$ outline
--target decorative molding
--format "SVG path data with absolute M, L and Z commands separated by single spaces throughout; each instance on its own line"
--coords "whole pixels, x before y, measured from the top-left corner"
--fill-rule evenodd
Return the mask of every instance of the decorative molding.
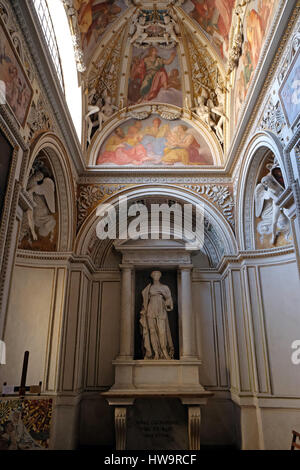
M 201 409 L 199 405 L 197 406 L 188 406 L 188 424 L 189 446 L 189 450 L 200 450 L 200 443 L 201 421 Z
M 234 212 L 235 204 L 234 199 L 228 186 L 214 185 L 206 184 L 204 185 L 185 185 L 183 186 L 203 196 L 215 204 L 217 208 L 219 208 L 224 216 L 234 228 L 235 222 Z
M 262 130 L 269 130 L 275 134 L 279 139 L 283 146 L 285 145 L 285 138 L 283 134 L 283 131 L 287 124 L 281 105 L 279 100 L 274 106 L 272 98 L 270 99 L 265 109 L 259 125 L 257 129 L 258 132 Z
M 121 451 L 126 449 L 126 441 L 127 413 L 127 408 L 128 407 L 125 406 L 121 407 L 115 407 L 114 413 L 115 419 L 115 431 L 116 445 L 116 449 L 117 451 Z
M 78 72 L 82 73 L 86 70 L 86 66 L 84 62 L 84 56 L 81 45 L 81 35 L 78 23 L 78 15 L 76 10 L 73 5 L 73 0 L 61 0 L 65 8 L 69 21 L 74 52 Z
M 232 178 L 228 176 L 224 177 L 213 176 L 209 177 L 185 176 L 174 176 L 156 175 L 150 174 L 146 176 L 132 175 L 130 169 L 128 169 L 128 176 L 99 176 L 95 174 L 93 175 L 87 172 L 85 175 L 80 177 L 78 181 L 78 185 L 87 184 L 156 184 L 224 184 L 228 185 L 232 184 Z
M 77 228 L 78 230 L 88 215 L 95 206 L 104 200 L 106 196 L 110 196 L 118 192 L 126 187 L 125 185 L 107 186 L 109 185 L 96 185 L 93 184 L 89 185 L 79 185 L 78 189 L 77 212 L 78 210 L 77 219 Z

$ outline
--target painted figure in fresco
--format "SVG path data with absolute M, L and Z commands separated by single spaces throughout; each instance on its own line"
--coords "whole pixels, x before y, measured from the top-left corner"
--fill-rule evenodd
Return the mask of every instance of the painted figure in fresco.
M 188 127 L 183 125 L 179 125 L 174 127 L 172 131 L 170 131 L 167 138 L 166 147 L 164 151 L 164 155 L 162 159 L 162 162 L 169 165 L 176 163 L 181 163 L 185 165 L 193 164 L 197 164 L 205 162 L 204 164 L 211 164 L 211 162 L 201 150 L 200 144 L 198 143 L 193 134 L 191 129 L 188 129 Z
M 135 87 L 135 91 L 131 92 L 132 83 L 130 83 L 129 92 L 129 97 L 130 99 L 139 97 L 137 101 L 139 103 L 153 100 L 158 94 L 161 89 L 167 90 L 168 86 L 168 75 L 165 66 L 171 64 L 174 60 L 176 56 L 176 51 L 173 51 L 168 59 L 164 59 L 158 55 L 158 51 L 156 47 L 150 47 L 147 54 L 144 58 L 135 58 L 131 70 L 131 80 L 133 83 L 133 87 Z
M 143 59 L 144 67 L 144 75 L 140 90 L 141 96 L 141 101 L 150 101 L 156 97 L 161 88 L 167 89 L 168 83 L 168 76 L 164 66 L 165 65 L 171 64 L 176 56 L 176 51 L 173 51 L 168 59 L 163 59 L 158 56 L 158 51 L 156 47 L 151 47 L 147 56 Z
M 172 126 L 168 123 L 163 123 L 160 118 L 154 118 L 149 125 L 142 124 L 142 121 L 136 121 L 127 128 L 117 128 L 111 136 L 106 141 L 99 153 L 96 164 L 98 165 L 105 164 L 128 165 L 128 164 L 141 165 L 148 162 L 155 164 L 179 165 L 200 164 L 213 164 L 212 157 L 208 148 L 202 147 L 198 141 L 199 137 L 194 129 L 183 125 Z
M 115 0 L 74 0 L 74 7 L 77 11 L 78 15 L 78 22 L 80 31 L 82 34 L 82 42 L 84 48 L 88 46 L 94 34 L 96 42 L 105 31 L 109 24 L 113 22 L 122 10 L 122 8 L 115 4 Z
M 192 15 L 195 19 L 203 28 L 207 32 L 212 35 L 218 45 L 219 45 L 222 56 L 228 48 L 228 41 L 232 18 L 232 14 L 235 2 L 235 0 L 191 0 L 194 5 L 194 10 L 192 11 Z
M 160 279 L 162 275 L 160 271 L 153 271 L 151 274 L 152 282 L 142 291 L 143 305 L 140 315 L 140 323 L 143 340 L 144 355 L 144 359 L 152 359 L 157 360 L 162 359 L 169 360 L 174 358 L 174 347 L 169 324 L 167 311 L 168 312 L 173 310 L 173 301 L 169 287 L 161 283 Z
M 3 31 L 0 31 L 0 74 L 1 80 L 4 84 L 5 88 L 5 99 L 6 101 L 12 109 L 20 123 L 23 124 L 31 98 L 32 93 L 30 88 L 26 81 L 24 74 L 16 59 L 15 54 L 8 42 Z
M 156 156 L 163 156 L 165 145 L 166 147 L 167 136 L 169 132 L 169 127 L 167 124 L 161 125 L 161 119 L 157 118 L 153 118 L 152 126 L 149 126 L 142 130 L 143 136 L 141 143 L 145 148 L 149 156 L 153 155 L 154 161 Z
M 253 8 L 247 15 L 247 24 L 246 28 L 247 36 L 247 40 L 249 44 L 249 49 L 251 57 L 251 62 L 254 69 L 255 69 L 258 62 L 263 41 L 264 37 L 264 33 L 263 26 L 260 14 Z
M 97 164 L 112 163 L 119 165 L 133 164 L 138 165 L 153 159 L 147 155 L 147 151 L 141 142 L 142 138 L 141 129 L 142 124 L 138 121 L 129 127 L 125 137 L 123 130 L 115 130 L 114 135 L 109 138 L 105 147 L 105 151 L 100 154 L 97 160 Z
M 275 8 L 279 0 L 274 0 L 266 1 L 262 0 L 256 1 L 252 0 L 249 4 L 244 21 L 244 40 L 242 56 L 238 69 L 235 90 L 235 123 L 237 121 L 242 104 L 244 102 L 251 79 L 258 63 L 265 38 L 274 14 Z
M 172 69 L 169 75 L 167 88 L 173 88 L 176 90 L 181 90 L 181 83 L 178 69 Z

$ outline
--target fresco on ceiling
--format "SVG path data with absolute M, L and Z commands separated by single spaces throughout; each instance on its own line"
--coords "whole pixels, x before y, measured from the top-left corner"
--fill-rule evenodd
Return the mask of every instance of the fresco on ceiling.
M 110 136 L 105 140 L 100 149 L 96 163 L 98 165 L 108 165 L 161 166 L 211 165 L 213 164 L 213 160 L 211 152 L 203 137 L 191 126 L 185 122 L 180 120 L 171 122 L 157 117 L 151 117 L 141 121 L 131 119 L 114 130 Z
M 0 451 L 9 450 L 41 450 L 49 448 L 50 430 L 52 411 L 52 399 L 24 400 L 18 399 L 0 400 Z
M 245 14 L 244 25 L 244 39 L 242 55 L 240 59 L 236 74 L 236 80 L 234 90 L 234 119 L 236 125 L 241 108 L 245 101 L 246 95 L 259 60 L 261 51 L 263 47 L 265 39 L 267 35 L 275 13 L 279 0 L 252 0 L 247 6 Z
M 229 36 L 231 27 L 232 17 L 235 0 L 187 0 L 182 7 L 185 12 L 189 14 L 204 30 L 210 37 L 223 58 L 226 58 L 228 54 Z
M 300 87 L 300 50 L 298 50 L 290 69 L 281 87 L 279 94 L 282 106 L 287 120 L 290 126 L 294 124 L 300 112 L 300 93 L 299 95 Z
M 82 46 L 87 60 L 92 54 L 95 47 L 98 43 L 107 29 L 119 16 L 127 7 L 125 4 L 124 0 L 110 0 L 106 1 L 100 0 L 74 0 L 74 6 L 77 11 L 79 28 L 81 33 Z
M 0 105 L 3 97 L 5 102 L 9 105 L 20 124 L 24 127 L 29 110 L 33 93 L 32 88 L 17 54 L 4 28 L 0 20 L 0 80 L 2 85 L 1 88 Z M 1 98 L 2 94 L 5 95 Z
M 129 104 L 134 104 L 153 101 L 171 104 L 182 107 L 181 75 L 178 57 L 176 48 L 169 49 L 158 47 L 150 47 L 147 49 L 133 47 L 128 90 L 128 100 Z

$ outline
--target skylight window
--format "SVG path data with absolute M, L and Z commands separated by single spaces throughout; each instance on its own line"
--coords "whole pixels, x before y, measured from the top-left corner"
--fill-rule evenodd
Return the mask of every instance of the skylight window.
M 64 92 L 64 81 L 61 63 L 60 56 L 53 24 L 48 7 L 47 0 L 33 0 L 34 5 L 38 15 L 40 22 L 46 41 L 47 45 L 53 61 L 59 80 Z
M 50 53 L 61 85 L 65 95 L 66 101 L 79 139 L 81 142 L 82 122 L 82 103 L 81 88 L 78 83 L 78 75 L 72 39 L 67 16 L 65 9 L 61 0 L 33 0 L 34 5 L 37 12 Z

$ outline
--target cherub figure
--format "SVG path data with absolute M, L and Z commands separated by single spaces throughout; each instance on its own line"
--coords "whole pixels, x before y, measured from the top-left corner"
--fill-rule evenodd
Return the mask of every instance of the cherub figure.
M 200 95 L 202 96 L 198 96 L 196 100 L 197 104 L 198 105 L 191 109 L 195 111 L 195 112 L 211 129 L 215 127 L 215 123 L 211 115 L 211 109 L 206 102 L 206 100 L 205 96 Z
M 164 24 L 160 25 L 165 29 L 164 37 L 167 44 L 173 40 L 174 42 L 178 42 L 178 39 L 175 30 L 175 26 L 176 28 L 174 21 L 169 17 L 171 16 L 165 16 L 164 19 Z
M 85 117 L 88 124 L 87 141 L 90 145 L 91 139 L 92 129 L 97 126 L 101 131 L 103 123 L 109 119 L 114 113 L 114 110 L 119 110 L 116 106 L 112 104 L 112 98 L 106 93 L 100 101 L 104 100 L 104 104 L 101 107 L 97 105 L 88 105 L 88 112 Z M 91 116 L 95 115 L 96 113 L 98 116 L 98 118 L 96 121 L 92 121 Z
M 112 104 L 112 98 L 108 95 L 107 95 L 103 97 L 104 103 L 104 104 L 101 108 L 98 114 L 98 119 L 99 129 L 103 128 L 102 127 L 103 122 L 107 121 L 114 113 L 114 110 L 119 110 L 116 106 Z
M 140 43 L 144 41 L 148 38 L 148 34 L 144 31 L 147 29 L 152 25 L 145 26 L 145 18 L 144 16 L 140 16 L 140 17 L 133 21 L 134 24 L 136 28 L 135 32 L 131 38 L 130 43 L 134 43 L 136 41 Z

